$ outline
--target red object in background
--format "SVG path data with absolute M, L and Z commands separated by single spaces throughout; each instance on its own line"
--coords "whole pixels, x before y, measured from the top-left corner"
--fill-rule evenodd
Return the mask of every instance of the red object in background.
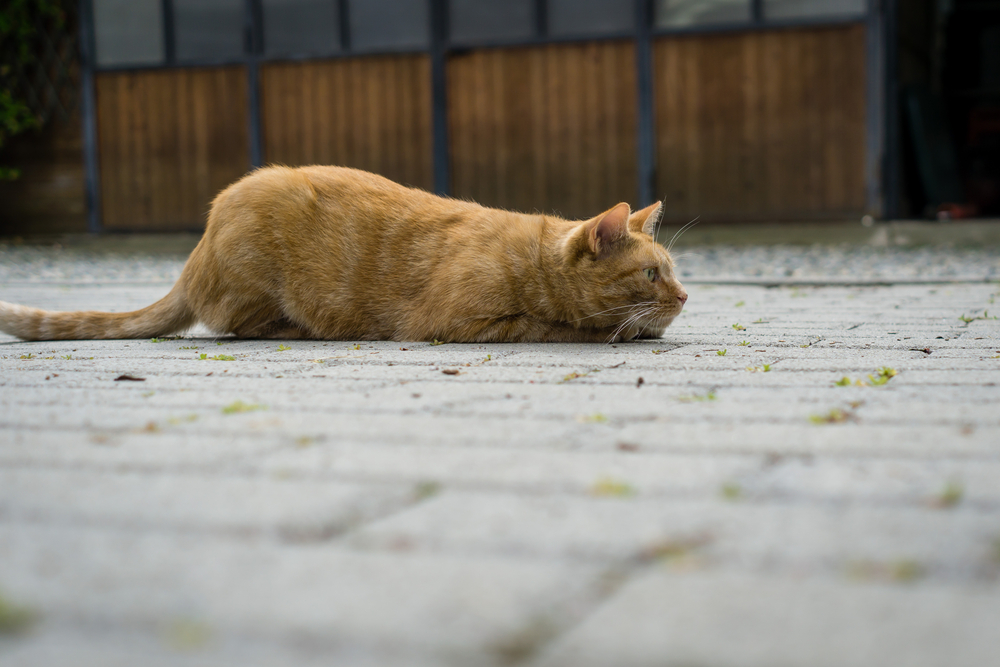
M 974 204 L 964 204 L 946 203 L 940 205 L 937 210 L 937 218 L 939 221 L 963 219 L 974 218 L 979 214 L 979 208 Z
M 968 146 L 973 147 L 980 146 L 983 135 L 1000 135 L 1000 107 L 977 107 L 970 111 L 968 129 Z

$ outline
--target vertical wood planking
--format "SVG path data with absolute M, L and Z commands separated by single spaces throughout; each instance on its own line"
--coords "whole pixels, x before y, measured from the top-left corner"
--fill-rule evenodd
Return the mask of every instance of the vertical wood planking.
M 242 176 L 249 167 L 246 130 L 245 77 L 243 67 L 212 68 L 111 73 L 98 73 L 96 85 L 104 228 L 110 230 L 191 230 L 203 227 L 209 204 L 218 191 Z
M 698 217 L 721 220 L 756 219 L 818 219 L 860 215 L 865 210 L 865 26 L 845 26 L 659 38 L 653 47 L 658 159 L 657 194 L 665 197 L 666 215 L 675 222 Z
M 421 55 L 379 56 L 295 63 L 261 64 L 261 97 L 265 163 L 292 165 L 325 164 L 354 167 L 377 173 L 402 183 L 430 190 L 433 186 L 432 142 L 429 57 Z
M 629 42 L 603 42 L 595 43 L 481 50 L 448 57 L 448 89 L 453 195 L 489 205 L 524 211 L 554 212 L 573 218 L 591 217 L 621 201 L 645 205 L 634 200 L 637 185 L 635 140 L 636 106 L 634 48 Z

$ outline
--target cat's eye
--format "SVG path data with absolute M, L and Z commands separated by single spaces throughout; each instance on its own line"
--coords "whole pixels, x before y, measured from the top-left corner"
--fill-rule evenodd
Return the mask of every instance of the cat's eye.
M 644 270 L 645 277 L 651 282 L 655 281 L 658 275 L 658 272 L 656 268 L 648 268 Z

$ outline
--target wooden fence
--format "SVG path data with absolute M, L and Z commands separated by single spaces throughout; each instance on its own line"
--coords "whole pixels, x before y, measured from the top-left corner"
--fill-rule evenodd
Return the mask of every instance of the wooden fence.
M 655 37 L 652 55 L 657 196 L 664 198 L 667 219 L 744 220 L 823 219 L 861 216 L 866 210 L 866 26 L 857 22 L 838 25 Z M 569 217 L 588 217 L 621 201 L 646 206 L 637 199 L 637 83 L 635 46 L 631 40 L 457 50 L 446 55 L 446 86 L 452 195 L 515 210 L 556 212 Z M 109 230 L 190 230 L 202 228 L 211 198 L 250 169 L 246 65 L 97 72 L 95 77 L 102 225 Z M 263 162 L 292 165 L 322 163 L 359 167 L 420 188 L 433 188 L 431 55 L 371 56 L 260 64 L 260 105 Z
M 245 77 L 241 67 L 226 67 L 106 73 L 96 78 L 98 130 L 104 228 L 111 230 L 188 230 L 202 227 L 209 203 L 218 191 L 244 174 L 248 169 Z
M 865 171 L 866 107 L 865 92 L 865 27 L 857 26 L 759 32 L 658 40 L 654 48 L 656 129 L 658 162 L 657 189 L 669 218 L 681 220 L 697 217 L 712 220 L 845 218 L 860 216 L 866 206 Z

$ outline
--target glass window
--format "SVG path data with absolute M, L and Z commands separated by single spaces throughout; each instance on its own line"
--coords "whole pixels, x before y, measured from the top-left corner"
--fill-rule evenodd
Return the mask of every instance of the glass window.
M 846 15 L 860 15 L 866 12 L 866 0 L 764 0 L 763 6 L 764 18 L 769 19 L 819 17 Z
M 221 60 L 241 57 L 244 52 L 244 0 L 174 0 L 174 23 L 177 61 L 210 60 Z
M 549 0 L 548 28 L 551 35 L 558 36 L 592 35 L 630 32 L 634 29 L 635 8 L 633 0 Z
M 165 55 L 163 36 L 163 18 L 160 0 L 93 0 L 97 65 L 104 66 L 143 64 L 159 64 L 164 61 Z
M 263 0 L 262 5 L 263 9 L 264 53 L 269 56 L 308 54 L 328 54 L 340 50 L 340 21 L 338 3 L 334 0 Z
M 657 0 L 655 7 L 655 26 L 660 27 L 679 27 L 709 24 L 747 22 L 752 19 L 750 0 Z
M 534 0 L 451 0 L 449 22 L 450 41 L 465 44 L 488 41 L 523 39 L 533 37 L 536 33 L 536 12 Z
M 430 43 L 430 22 L 428 0 L 349 0 L 349 14 L 351 49 L 361 51 L 420 49 L 428 48 Z

